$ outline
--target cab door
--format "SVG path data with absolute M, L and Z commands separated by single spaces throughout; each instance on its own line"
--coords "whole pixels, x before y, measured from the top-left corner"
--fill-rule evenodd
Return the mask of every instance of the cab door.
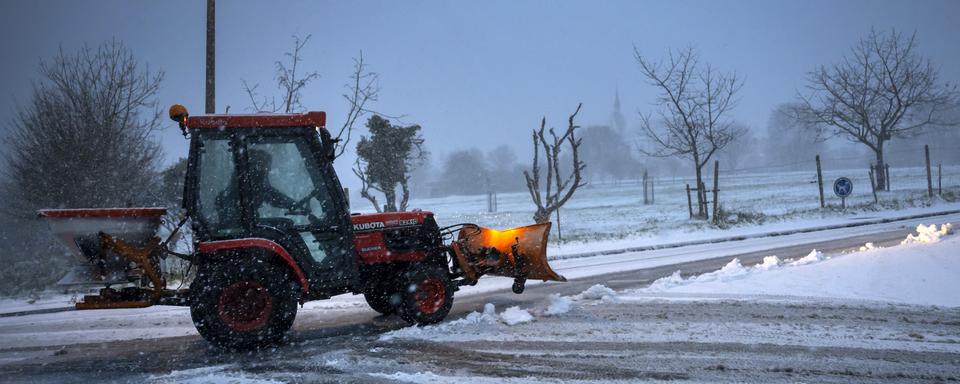
M 270 231 L 282 236 L 281 242 L 299 262 L 310 280 L 312 290 L 322 292 L 350 286 L 358 274 L 353 249 L 349 218 L 340 184 L 333 171 L 331 162 L 322 155 L 324 151 L 315 131 L 305 129 L 283 129 L 284 133 L 264 135 L 261 129 L 256 136 L 247 136 L 244 140 L 244 159 L 246 171 L 244 182 L 245 212 L 255 226 L 254 231 Z

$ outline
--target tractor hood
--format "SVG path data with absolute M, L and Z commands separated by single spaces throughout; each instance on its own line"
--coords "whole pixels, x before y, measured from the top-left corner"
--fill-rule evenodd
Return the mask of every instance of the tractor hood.
M 432 217 L 434 213 L 427 211 L 415 211 L 413 212 L 396 212 L 365 214 L 353 214 L 351 217 L 354 232 L 358 232 L 380 230 L 391 228 L 418 225 L 423 224 L 425 220 Z

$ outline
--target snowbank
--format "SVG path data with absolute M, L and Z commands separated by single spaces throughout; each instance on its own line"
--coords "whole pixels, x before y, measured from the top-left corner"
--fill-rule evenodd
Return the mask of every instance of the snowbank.
M 918 225 L 916 229 L 917 235 L 911 234 L 900 243 L 904 245 L 917 243 L 926 244 L 939 242 L 942 237 L 952 233 L 952 224 L 948 223 L 942 225 L 938 230 L 935 224 L 927 226 L 922 225 Z
M 815 250 L 799 260 L 782 262 L 773 255 L 765 258 L 763 263 L 750 267 L 743 267 L 738 259 L 733 259 L 720 270 L 687 278 L 682 277 L 680 271 L 657 280 L 648 287 L 622 297 L 629 299 L 640 297 L 649 298 L 653 294 L 670 299 L 669 294 L 754 295 L 799 296 L 884 301 L 925 305 L 960 306 L 960 278 L 960 237 L 948 236 L 951 232 L 951 224 L 944 224 L 938 229 L 936 225 L 917 227 L 917 235 L 909 235 L 899 247 L 879 248 L 869 242 L 855 252 L 839 257 L 830 258 Z
M 581 300 L 599 300 L 604 302 L 613 303 L 619 302 L 619 298 L 616 292 L 612 289 L 600 284 L 596 284 L 586 290 L 575 296 L 576 299 Z
M 549 316 L 554 316 L 564 314 L 569 312 L 573 309 L 574 305 L 573 300 L 567 297 L 561 296 L 558 294 L 552 294 L 548 296 L 550 301 L 548 306 L 544 312 L 544 315 Z
M 789 266 L 799 266 L 816 263 L 822 261 L 826 259 L 823 253 L 818 251 L 814 249 L 806 256 L 790 263 Z
M 412 326 L 388 332 L 380 336 L 379 341 L 388 341 L 399 338 L 413 339 L 454 340 L 469 340 L 494 336 L 500 334 L 503 326 L 512 326 L 536 321 L 536 317 L 528 309 L 523 309 L 518 306 L 512 306 L 497 315 L 495 305 L 491 303 L 486 303 L 482 312 L 472 312 L 463 318 L 427 326 Z M 557 294 L 550 294 L 546 310 L 534 312 L 539 315 L 556 317 L 569 312 L 575 307 L 574 300 L 569 297 L 564 297 Z M 595 285 L 574 298 L 611 303 L 619 302 L 619 298 L 613 290 L 602 285 Z
M 533 321 L 535 319 L 533 317 L 527 310 L 521 309 L 517 306 L 507 308 L 503 313 L 499 314 L 501 319 L 506 325 L 514 325 Z
M 422 326 L 412 326 L 388 332 L 380 336 L 379 340 L 388 341 L 397 338 L 414 338 L 427 339 L 439 336 L 461 335 L 466 338 L 481 334 L 498 334 L 498 324 L 504 324 L 510 326 L 533 321 L 534 317 L 527 311 L 516 306 L 508 308 L 498 315 L 494 304 L 486 303 L 482 312 L 472 312 L 463 318 L 434 325 Z

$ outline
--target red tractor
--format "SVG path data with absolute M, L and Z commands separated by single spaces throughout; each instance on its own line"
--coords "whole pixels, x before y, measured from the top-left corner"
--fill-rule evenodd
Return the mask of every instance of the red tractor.
M 254 348 L 278 341 L 292 325 L 299 304 L 346 293 L 363 294 L 371 307 L 382 314 L 396 314 L 414 325 L 440 322 L 452 307 L 453 295 L 460 286 L 475 284 L 480 275 L 491 274 L 514 278 L 514 292 L 522 293 L 526 279 L 566 281 L 546 263 L 546 245 L 550 223 L 498 231 L 467 223 L 441 229 L 430 211 L 352 214 L 333 165 L 335 143 L 325 128 L 325 113 L 188 116 L 185 108 L 175 104 L 169 113 L 191 140 L 183 200 L 186 215 L 177 229 L 190 219 L 195 249 L 191 255 L 173 252 L 154 233 L 164 209 L 86 209 L 41 211 L 56 235 L 89 262 L 87 276 L 108 286 L 77 305 L 78 309 L 141 307 L 157 304 L 189 305 L 198 333 L 215 345 L 231 348 Z M 170 254 L 192 261 L 197 273 L 188 290 L 168 290 L 158 261 Z

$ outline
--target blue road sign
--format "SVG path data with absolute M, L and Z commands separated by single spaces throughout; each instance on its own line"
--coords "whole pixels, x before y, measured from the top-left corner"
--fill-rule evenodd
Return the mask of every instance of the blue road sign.
M 833 185 L 833 190 L 837 196 L 843 198 L 848 197 L 852 193 L 853 189 L 853 185 L 852 181 L 848 178 L 844 177 L 839 177 L 841 178 L 836 179 Z

